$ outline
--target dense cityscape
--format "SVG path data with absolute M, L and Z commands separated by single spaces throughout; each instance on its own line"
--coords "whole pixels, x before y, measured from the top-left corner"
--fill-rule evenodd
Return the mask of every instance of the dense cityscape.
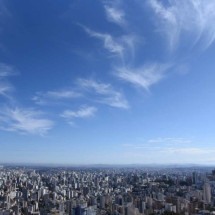
M 139 215 L 162 214 L 215 214 L 215 171 L 213 168 L 199 167 L 161 167 L 99 167 L 46 167 L 0 166 L 0 215 L 42 214 L 79 215 Z

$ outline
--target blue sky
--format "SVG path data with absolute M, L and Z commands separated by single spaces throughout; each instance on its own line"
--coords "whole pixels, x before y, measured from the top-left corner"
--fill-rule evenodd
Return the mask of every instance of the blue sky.
M 214 164 L 215 140 L 215 72 L 215 43 L 215 0 L 209 0 L 165 0 L 161 1 L 155 0 L 100 1 L 68 0 L 40 0 L 36 1 L 30 0 L 10 1 L 0 0 L 0 158 L 0 162 L 54 163 L 71 164 L 87 164 L 104 163 L 108 164 L 151 163 L 187 163 Z

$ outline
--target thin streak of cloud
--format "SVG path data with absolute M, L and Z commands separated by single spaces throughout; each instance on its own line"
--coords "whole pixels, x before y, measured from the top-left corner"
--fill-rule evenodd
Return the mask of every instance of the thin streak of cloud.
M 153 156 L 153 163 L 160 164 L 168 163 L 169 165 L 170 163 L 177 164 L 181 163 L 186 164 L 186 163 L 195 164 L 206 164 L 212 162 L 214 162 L 214 158 L 215 148 L 213 147 L 206 147 L 196 146 L 194 147 L 183 147 L 174 148 L 176 147 L 158 148 L 159 147 L 153 148 L 142 148 L 131 149 L 124 149 L 124 153 L 122 150 L 122 154 L 128 158 L 132 156 L 138 164 L 139 163 L 152 163 L 151 159 Z
M 127 61 L 131 62 L 133 60 L 135 53 L 135 48 L 136 44 L 139 40 L 139 38 L 134 33 L 124 34 L 121 36 L 116 38 L 110 34 L 106 33 L 102 33 L 94 31 L 86 27 L 81 25 L 82 28 L 87 32 L 89 36 L 96 38 L 102 41 L 103 43 L 104 49 L 105 49 L 112 54 L 112 56 L 116 58 L 116 59 L 120 59 L 123 64 Z
M 11 66 L 7 64 L 3 63 L 0 63 L 0 79 L 10 76 L 15 75 L 16 74 L 15 69 Z
M 82 26 L 85 31 L 92 37 L 94 37 L 103 41 L 104 47 L 107 50 L 111 53 L 121 57 L 123 56 L 124 48 L 124 46 L 115 40 L 110 34 L 104 33 L 100 33 L 92 30 L 84 26 Z
M 207 48 L 214 42 L 215 38 L 215 25 L 214 27 L 215 13 L 214 9 L 215 7 L 215 1 L 208 0 L 204 1 L 200 0 L 185 0 L 179 1 L 173 0 L 169 1 L 165 6 L 161 1 L 155 0 L 148 0 L 149 4 L 154 11 L 158 18 L 158 29 L 164 32 L 167 36 L 169 43 L 170 49 L 175 49 L 178 45 L 180 40 L 184 36 L 190 39 L 190 41 L 194 41 L 193 45 L 200 41 L 205 46 L 202 48 Z
M 0 95 L 6 97 L 4 98 L 12 99 L 11 94 L 13 90 L 14 92 L 14 87 L 12 85 L 8 80 L 8 77 L 12 76 L 17 74 L 17 73 L 14 68 L 15 67 L 13 67 L 9 65 L 4 63 L 0 63 Z
M 106 104 L 113 107 L 126 109 L 129 108 L 129 105 L 127 101 L 124 97 L 124 96 L 121 92 L 117 91 L 113 88 L 111 84 L 107 84 L 99 82 L 97 82 L 93 80 L 83 79 L 79 79 L 78 83 L 80 87 L 101 96 L 102 97 L 96 98 L 97 103 L 98 102 L 101 103 Z
M 170 65 L 167 65 L 154 63 L 152 64 L 145 65 L 142 67 L 138 68 L 134 68 L 120 67 L 116 68 L 116 76 L 117 76 L 121 79 L 132 84 L 133 85 L 139 87 L 141 87 L 148 91 L 151 86 L 157 83 L 165 77 L 166 72 L 170 67 Z
M 57 100 L 59 103 L 59 100 L 68 100 L 81 97 L 82 96 L 81 93 L 79 93 L 69 89 L 60 89 L 62 90 L 49 91 L 44 93 L 40 92 L 37 92 L 35 96 L 32 99 L 35 103 L 41 105 L 45 104 L 49 104 L 52 100 L 53 101 Z
M 192 140 L 184 138 L 168 137 L 164 137 L 166 138 L 157 138 L 148 140 L 148 143 L 165 144 L 189 144 L 193 141 Z
M 10 84 L 6 82 L 1 82 L 0 80 L 0 95 L 8 98 L 11 97 L 9 95 L 13 90 L 14 89 Z
M 17 108 L 7 108 L 3 109 L 0 113 L 0 128 L 1 130 L 12 131 L 20 133 L 29 134 L 36 134 L 43 135 L 49 130 L 53 127 L 54 123 L 50 120 L 42 117 L 42 113 L 38 111 L 30 109 L 26 109 L 15 107 Z
M 82 118 L 82 119 L 86 118 L 90 118 L 94 116 L 97 111 L 97 108 L 96 108 L 92 106 L 83 106 L 79 109 L 74 111 L 75 110 L 67 110 L 63 111 L 63 112 L 60 116 L 65 119 L 66 119 L 66 120 L 70 125 L 74 125 L 74 119 L 77 118 Z
M 140 149 L 153 150 L 163 150 L 171 149 L 185 148 L 186 148 L 189 146 L 191 149 L 193 145 L 193 139 L 174 137 L 160 137 L 158 138 L 157 138 L 146 140 L 137 144 L 138 143 L 132 144 L 130 143 L 122 144 L 123 147 L 127 147 L 135 149 Z
M 181 148 L 170 148 L 164 149 L 162 150 L 168 153 L 180 154 L 197 155 L 214 154 L 215 152 L 215 148 L 201 147 L 185 147 Z
M 154 154 L 154 156 L 163 154 L 171 156 L 173 156 L 176 154 L 180 156 L 197 156 L 203 155 L 201 156 L 208 155 L 213 155 L 215 151 L 215 147 L 202 146 L 198 146 L 195 144 L 191 144 L 192 141 L 184 138 L 158 138 L 156 139 L 149 140 L 144 144 L 123 144 L 122 147 L 126 150 L 133 151 L 134 153 L 138 152 L 139 154 L 140 150 L 147 154 L 149 153 Z M 159 145 L 157 144 L 151 144 L 155 142 L 153 141 L 156 141 L 156 143 L 160 143 Z

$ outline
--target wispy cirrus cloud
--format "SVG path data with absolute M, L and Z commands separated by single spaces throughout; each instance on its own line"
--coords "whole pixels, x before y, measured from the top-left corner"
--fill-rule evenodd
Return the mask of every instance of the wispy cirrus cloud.
M 43 114 L 39 111 L 33 109 L 25 108 L 20 108 L 15 106 L 16 100 L 11 94 L 11 93 L 14 89 L 13 85 L 8 81 L 8 77 L 12 76 L 17 74 L 17 73 L 13 66 L 7 65 L 9 64 L 0 63 L 0 94 L 8 99 L 12 100 L 13 107 L 7 107 L 7 104 L 9 100 L 6 100 L 5 105 L 6 107 L 1 108 L 0 113 L 0 129 L 3 130 L 16 132 L 26 134 L 36 134 L 43 135 L 49 130 L 53 127 L 54 123 L 50 120 L 43 117 Z
M 129 105 L 123 94 L 121 92 L 117 91 L 113 88 L 111 84 L 107 84 L 99 82 L 97 82 L 91 79 L 80 79 L 79 78 L 78 83 L 81 88 L 93 93 L 94 93 L 97 95 L 95 99 L 95 101 L 108 105 L 113 107 L 126 109 L 129 108 Z
M 97 108 L 90 106 L 85 106 L 83 107 L 82 107 L 78 110 L 77 111 L 69 110 L 65 110 L 62 114 L 61 116 L 65 118 L 86 118 L 94 116 L 94 115 L 97 110 Z
M 124 11 L 116 6 L 116 4 L 109 5 L 105 4 L 104 6 L 106 14 L 108 21 L 112 22 L 121 26 L 124 26 L 126 23 L 125 19 L 125 15 Z
M 14 131 L 19 133 L 30 134 L 36 134 L 43 135 L 49 130 L 53 127 L 54 123 L 50 120 L 43 117 L 43 114 L 39 111 L 38 111 L 31 109 L 27 109 L 15 107 L 16 108 L 3 108 L 0 112 L 0 128 L 1 130 Z
M 153 147 L 131 148 L 124 148 L 122 152 L 124 156 L 128 157 L 128 158 L 132 156 L 135 159 L 134 162 L 142 163 L 144 160 L 144 163 L 150 163 L 165 164 L 165 163 L 172 164 L 170 163 L 177 164 L 181 163 L 200 164 L 204 164 L 212 162 L 214 162 L 214 156 L 215 148 L 213 147 L 207 147 L 195 146 L 193 147 Z M 152 160 L 152 156 L 153 158 L 153 163 Z
M 183 155 L 183 154 L 188 155 L 201 155 L 212 154 L 212 156 L 215 152 L 215 148 L 213 147 L 185 147 L 181 148 L 177 147 L 179 148 L 173 147 L 175 148 L 168 148 L 163 150 L 166 151 L 168 153 L 178 154 Z
M 129 34 L 124 34 L 118 37 L 114 37 L 114 36 L 108 33 L 103 33 L 91 30 L 91 29 L 81 25 L 81 27 L 85 30 L 88 35 L 97 39 L 103 42 L 103 45 L 104 49 L 105 49 L 113 55 L 113 57 L 120 59 L 123 62 L 129 59 L 130 62 L 133 57 L 134 57 L 135 44 L 137 43 L 138 39 L 138 38 L 133 32 Z
M 6 97 L 6 98 L 10 98 L 11 96 L 10 97 L 11 92 L 15 89 L 14 88 L 10 82 L 8 81 L 8 77 L 12 76 L 16 74 L 15 69 L 11 66 L 7 64 L 3 63 L 0 63 L 0 95 Z
M 68 89 L 63 89 L 55 91 L 48 91 L 43 93 L 41 92 L 37 92 L 35 96 L 32 99 L 36 104 L 41 105 L 55 104 L 56 102 L 59 104 L 72 101 L 73 99 L 82 98 L 83 101 L 88 99 L 90 93 L 90 98 L 92 98 L 92 101 L 99 103 L 105 104 L 113 107 L 120 108 L 125 108 L 125 109 L 129 107 L 128 103 L 122 92 L 118 91 L 113 88 L 111 84 L 108 84 L 100 82 L 90 79 L 78 79 L 77 83 L 78 87 L 76 85 L 75 91 Z
M 192 140 L 190 139 L 185 138 L 171 137 L 158 137 L 160 138 L 156 138 L 148 140 L 148 143 L 165 144 L 169 144 L 167 145 L 171 144 L 175 145 L 188 144 L 192 143 Z
M 157 137 L 159 138 L 155 138 L 142 141 L 141 142 L 137 144 L 138 143 L 132 144 L 124 144 L 121 146 L 126 147 L 127 147 L 139 149 L 143 148 L 148 149 L 156 149 L 156 150 L 164 148 L 168 149 L 173 148 L 178 148 L 187 147 L 192 148 L 193 141 L 194 140 L 190 138 L 172 137 Z
M 169 45 L 171 49 L 175 49 L 178 45 L 181 39 L 185 38 L 189 40 L 193 45 L 200 41 L 204 47 L 202 48 L 207 48 L 214 42 L 215 38 L 215 25 L 214 27 L 215 13 L 214 9 L 215 7 L 215 1 L 208 0 L 204 1 L 198 0 L 181 0 L 183 1 L 171 0 L 168 1 L 164 4 L 163 2 L 156 0 L 148 0 L 149 4 L 157 16 L 156 22 L 158 23 L 158 30 L 166 34 L 168 41 Z
M 150 64 L 146 64 L 139 68 L 119 67 L 115 69 L 116 71 L 115 75 L 121 79 L 132 84 L 133 85 L 139 87 L 141 87 L 148 91 L 151 86 L 157 83 L 162 80 L 165 76 L 167 71 L 170 67 L 172 65 L 167 64 L 163 64 L 154 63 Z
M 61 89 L 59 90 L 43 92 L 37 92 L 35 96 L 32 99 L 35 103 L 41 105 L 45 104 L 49 104 L 51 102 L 55 101 L 59 102 L 59 100 L 69 100 L 81 97 L 82 96 L 81 93 L 76 92 L 70 89 Z
M 206 161 L 211 159 L 214 157 L 215 147 L 211 145 L 207 145 L 203 146 L 197 143 L 192 139 L 188 138 L 174 137 L 160 137 L 146 140 L 142 143 L 136 143 L 122 144 L 122 150 L 126 154 L 135 156 L 140 158 L 144 158 L 146 162 L 151 162 L 152 155 L 155 159 L 154 158 L 153 162 L 158 163 L 162 162 L 166 163 L 166 162 L 170 163 L 173 162 L 177 163 L 182 162 L 196 163 L 201 161 L 205 163 Z M 181 156 L 183 158 L 180 162 Z M 207 159 L 204 157 L 207 156 Z M 138 160 L 141 161 L 143 160 Z
M 80 109 L 76 110 L 67 110 L 63 111 L 63 112 L 60 116 L 67 120 L 70 123 L 68 124 L 73 124 L 74 119 L 77 118 L 90 118 L 94 116 L 97 111 L 97 108 L 92 106 L 82 106 Z
M 148 91 L 152 85 L 159 83 L 164 77 L 168 74 L 166 73 L 170 66 L 169 64 L 163 64 L 155 62 L 148 64 L 143 61 L 142 65 L 138 66 L 135 63 L 136 45 L 139 41 L 139 40 L 143 41 L 143 35 L 139 35 L 132 31 L 128 28 L 126 28 L 126 33 L 123 33 L 119 38 L 115 38 L 110 34 L 105 34 L 93 31 L 85 26 L 82 26 L 89 35 L 98 39 L 102 40 L 104 43 L 104 48 L 110 52 L 115 54 L 114 57 L 120 57 L 121 61 L 114 61 L 111 63 L 114 69 L 113 74 L 122 80 L 135 86 L 140 87 Z M 126 22 L 124 10 L 121 8 L 121 4 L 116 3 L 112 0 L 109 4 L 105 3 L 104 6 L 107 16 L 107 20 L 115 23 L 121 25 Z
M 16 74 L 14 67 L 13 67 L 9 65 L 4 63 L 0 63 L 0 78 L 2 78 L 14 75 Z
M 92 37 L 94 37 L 102 41 L 105 49 L 109 51 L 111 53 L 121 57 L 123 56 L 124 48 L 123 44 L 119 41 L 118 41 L 111 35 L 106 33 L 102 33 L 94 31 L 84 26 L 82 26 L 85 31 Z
M 10 93 L 12 92 L 14 88 L 13 89 L 12 85 L 7 82 L 2 82 L 0 79 L 0 95 L 8 98 Z

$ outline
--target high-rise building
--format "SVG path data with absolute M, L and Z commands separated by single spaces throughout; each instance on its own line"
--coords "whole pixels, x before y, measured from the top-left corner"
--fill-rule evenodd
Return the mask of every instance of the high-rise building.
M 210 203 L 211 201 L 211 187 L 209 183 L 207 182 L 205 182 L 203 186 L 203 199 L 205 202 L 206 203 Z

